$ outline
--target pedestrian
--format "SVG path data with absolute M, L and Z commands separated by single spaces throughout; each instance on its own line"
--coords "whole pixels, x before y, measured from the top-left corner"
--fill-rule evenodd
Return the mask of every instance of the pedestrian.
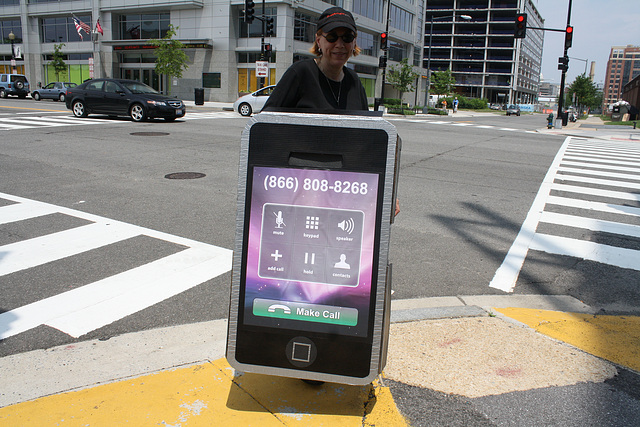
M 277 84 L 264 107 L 264 111 L 273 111 L 282 108 L 321 111 L 340 109 L 345 110 L 368 110 L 368 103 L 365 90 L 356 72 L 344 66 L 349 58 L 360 54 L 360 49 L 357 45 L 357 31 L 355 21 L 351 13 L 339 7 L 331 7 L 324 11 L 318 21 L 315 41 L 310 51 L 316 58 L 301 60 L 291 65 Z
M 457 97 L 455 97 L 453 101 L 453 113 L 456 113 L 458 109 L 458 106 L 459 102 Z
M 442 101 L 443 108 L 446 112 L 447 108 L 447 101 L 445 100 Z

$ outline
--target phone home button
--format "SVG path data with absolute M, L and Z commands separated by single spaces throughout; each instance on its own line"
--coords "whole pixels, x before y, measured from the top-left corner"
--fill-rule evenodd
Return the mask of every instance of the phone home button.
M 297 367 L 306 367 L 310 365 L 315 361 L 317 354 L 317 349 L 314 343 L 310 339 L 300 336 L 294 338 L 289 341 L 285 349 L 287 358 L 291 364 Z

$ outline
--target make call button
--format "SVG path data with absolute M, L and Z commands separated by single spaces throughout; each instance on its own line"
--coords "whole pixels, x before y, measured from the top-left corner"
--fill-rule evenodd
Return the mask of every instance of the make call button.
M 270 317 L 284 319 L 298 320 L 348 326 L 356 326 L 358 318 L 358 310 L 353 308 L 296 302 L 284 301 L 256 298 L 253 303 L 253 314 L 257 316 Z

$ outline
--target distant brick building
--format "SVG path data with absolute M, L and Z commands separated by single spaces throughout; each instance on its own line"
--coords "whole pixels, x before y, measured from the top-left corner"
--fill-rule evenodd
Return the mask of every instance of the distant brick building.
M 640 46 L 626 45 L 628 46 L 612 46 L 606 70 L 604 85 L 603 100 L 605 112 L 611 104 L 623 99 L 623 94 L 624 86 L 635 78 L 640 75 Z M 626 100 L 632 104 L 631 100 Z

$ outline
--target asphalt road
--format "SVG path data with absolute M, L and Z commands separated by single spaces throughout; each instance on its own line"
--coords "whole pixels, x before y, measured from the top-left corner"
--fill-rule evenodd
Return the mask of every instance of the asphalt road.
M 188 247 L 204 243 L 209 251 L 232 249 L 234 237 L 239 139 L 247 120 L 235 113 L 190 108 L 184 121 L 133 123 L 129 120 L 92 116 L 85 122 L 75 118 L 60 103 L 23 100 L 0 100 L 0 129 L 4 125 L 0 147 L 0 193 L 18 197 L 29 209 L 44 208 L 30 201 L 44 202 L 53 213 L 0 224 L 0 248 L 68 230 L 97 221 L 114 234 L 128 232 L 128 225 L 144 228 L 145 232 L 42 263 L 0 275 L 0 315 L 105 280 L 155 261 L 169 258 Z M 401 210 L 392 231 L 391 259 L 394 264 L 393 299 L 439 296 L 501 294 L 505 292 L 489 286 L 519 232 L 564 138 L 533 132 L 545 125 L 544 115 L 503 116 L 464 117 L 392 120 L 403 140 L 399 195 Z M 139 296 L 149 304 L 118 316 L 115 308 L 103 308 L 106 321 L 87 331 L 81 330 L 74 336 L 56 322 L 40 322 L 0 341 L 0 356 L 95 338 L 103 339 L 129 332 L 227 317 L 231 273 L 223 271 L 164 299 L 153 282 Z M 639 272 L 592 262 L 578 262 L 576 258 L 537 252 L 528 255 L 513 292 L 527 294 L 569 294 L 593 306 L 640 305 Z M 194 172 L 206 175 L 196 179 L 167 179 L 168 173 Z M 637 237 L 618 238 L 629 248 L 637 248 Z M 16 202 L 0 196 L 0 209 Z

